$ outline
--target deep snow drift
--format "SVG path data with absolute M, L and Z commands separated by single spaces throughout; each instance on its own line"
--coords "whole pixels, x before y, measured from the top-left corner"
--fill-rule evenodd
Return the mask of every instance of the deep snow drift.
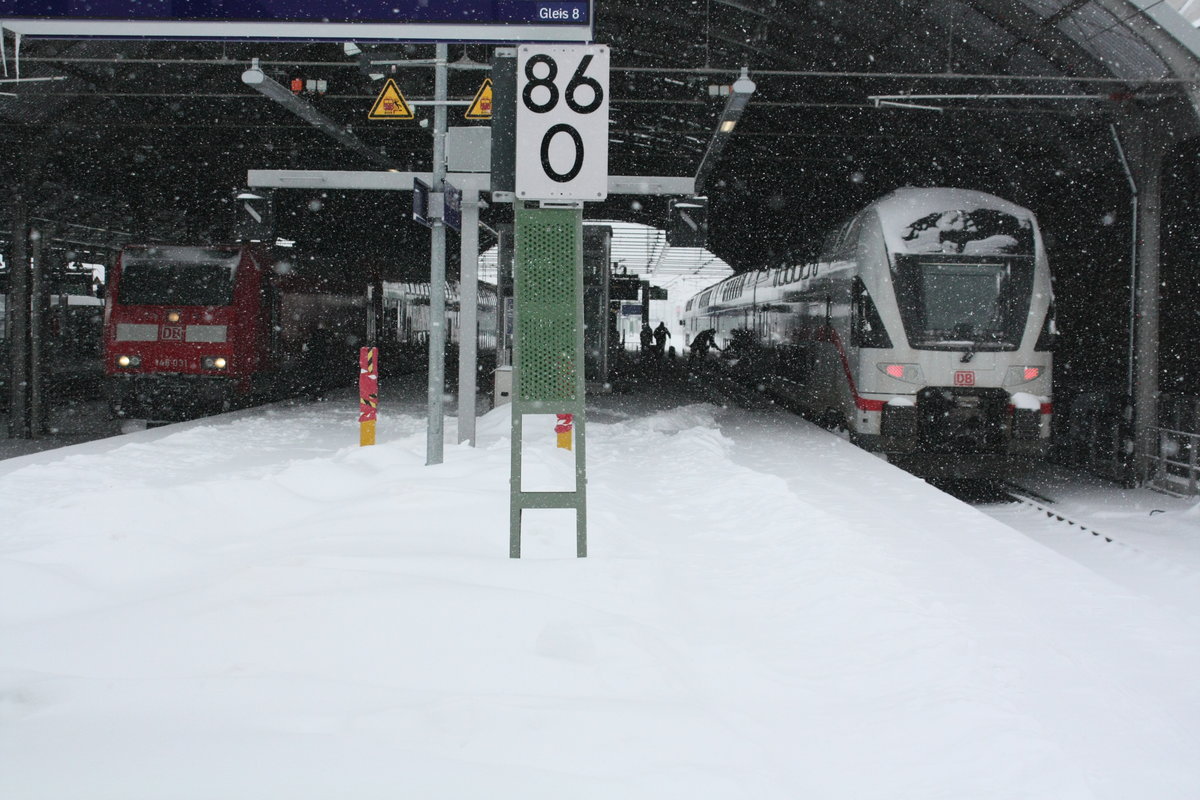
M 524 560 L 507 559 L 509 442 L 506 406 L 481 419 L 478 448 L 447 444 L 445 464 L 426 468 L 421 398 L 391 398 L 383 387 L 378 447 L 358 448 L 354 400 L 232 414 L 0 462 L 0 796 L 7 798 L 581 798 L 1112 798 L 1196 798 L 1200 789 L 1200 627 L 1187 611 L 1137 594 L 787 413 L 616 397 L 598 398 L 588 420 L 590 558 L 576 560 L 570 512 L 534 514 L 527 524 Z

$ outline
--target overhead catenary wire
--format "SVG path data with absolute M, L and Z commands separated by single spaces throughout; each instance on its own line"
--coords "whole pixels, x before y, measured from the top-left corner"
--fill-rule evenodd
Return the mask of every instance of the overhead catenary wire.
M 843 71 L 779 69 L 754 69 L 755 78 L 852 79 L 959 81 L 1054 82 L 1126 85 L 1178 85 L 1194 83 L 1192 79 L 1161 76 L 1126 77 L 1067 75 L 1049 75 L 980 73 Z M 22 59 L 28 63 L 56 63 L 179 66 L 224 66 L 245 70 L 249 59 L 203 58 L 137 58 L 70 56 L 26 56 Z M 614 73 L 707 76 L 736 78 L 742 66 L 648 67 L 614 65 L 609 70 Z M 262 67 L 304 67 L 359 68 L 358 61 L 258 60 Z M 422 59 L 404 63 L 415 67 L 432 68 L 433 61 Z M 454 61 L 447 65 L 454 70 Z

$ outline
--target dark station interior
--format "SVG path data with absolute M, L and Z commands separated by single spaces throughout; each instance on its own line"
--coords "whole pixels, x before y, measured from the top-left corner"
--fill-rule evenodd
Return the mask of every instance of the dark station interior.
M 610 174 L 693 176 L 710 140 L 725 99 L 716 93 L 746 69 L 758 88 L 705 185 L 710 202 L 709 248 L 741 271 L 812 258 L 825 230 L 887 191 L 904 186 L 964 187 L 991 192 L 1034 210 L 1042 225 L 1054 278 L 1059 338 L 1054 400 L 1063 425 L 1073 398 L 1083 392 L 1128 397 L 1133 197 L 1120 149 L 1136 164 L 1161 164 L 1161 279 L 1159 387 L 1163 395 L 1200 396 L 1194 328 L 1200 295 L 1194 271 L 1200 247 L 1192 204 L 1200 184 L 1197 102 L 1183 76 L 1200 58 L 1164 35 L 1150 12 L 1130 14 L 1127 5 L 1094 0 L 1046 2 L 995 0 L 721 0 L 648 4 L 634 0 L 605 0 L 596 4 L 596 41 L 612 47 Z M 433 95 L 432 44 L 360 44 L 355 52 L 339 43 L 23 39 L 19 53 L 21 76 L 65 79 L 21 85 L 0 99 L 0 246 L 11 252 L 16 204 L 56 232 L 68 257 L 102 257 L 126 241 L 192 243 L 228 241 L 234 200 L 250 169 L 380 169 L 242 83 L 240 76 L 255 57 L 275 80 L 321 79 L 327 90 L 303 99 L 406 171 L 430 169 L 432 111 L 417 106 L 417 121 L 373 122 L 365 116 L 385 76 L 395 78 L 409 100 Z M 428 275 L 429 231 L 412 223 L 407 193 L 277 191 L 277 233 L 336 256 L 351 274 L 380 268 L 388 279 L 419 280 Z M 469 99 L 487 73 L 492 44 L 451 44 L 449 97 Z M 668 198 L 617 196 L 587 207 L 585 217 L 665 225 Z M 494 226 L 512 209 L 493 204 L 483 218 Z M 10 76 L 17 62 L 9 32 L 5 62 Z M 413 66 L 381 66 L 371 61 L 417 61 Z M 487 124 L 467 122 L 452 112 L 451 125 Z

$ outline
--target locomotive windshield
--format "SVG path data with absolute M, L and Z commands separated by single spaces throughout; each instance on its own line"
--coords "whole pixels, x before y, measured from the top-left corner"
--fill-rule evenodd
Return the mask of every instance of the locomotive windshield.
M 122 257 L 117 301 L 124 305 L 225 306 L 232 304 L 234 280 L 241 251 L 203 248 L 177 248 L 165 247 L 126 250 Z
M 1011 350 L 1019 346 L 1031 298 L 1033 261 L 1031 257 L 985 257 L 909 256 L 896 257 L 895 286 L 905 330 L 911 347 L 922 349 Z

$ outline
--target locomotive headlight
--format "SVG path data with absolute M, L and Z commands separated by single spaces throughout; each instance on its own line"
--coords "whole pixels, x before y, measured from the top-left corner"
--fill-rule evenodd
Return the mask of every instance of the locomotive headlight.
M 124 368 L 134 368 L 139 366 L 141 362 L 140 356 L 135 355 L 122 355 L 117 358 L 117 366 Z
M 167 322 L 174 324 L 179 322 L 181 318 L 180 312 L 176 311 L 171 311 L 167 313 L 166 318 Z
M 894 363 L 878 363 L 877 368 L 889 377 L 908 383 L 918 384 L 924 381 L 923 374 L 920 366 L 916 364 Z
M 226 358 L 221 356 L 207 356 L 202 359 L 202 365 L 204 369 L 224 370 L 227 366 L 228 363 Z
M 1005 385 L 1017 385 L 1035 380 L 1043 375 L 1044 368 L 1039 366 L 1026 366 L 1016 365 L 1008 368 L 1004 381 Z

